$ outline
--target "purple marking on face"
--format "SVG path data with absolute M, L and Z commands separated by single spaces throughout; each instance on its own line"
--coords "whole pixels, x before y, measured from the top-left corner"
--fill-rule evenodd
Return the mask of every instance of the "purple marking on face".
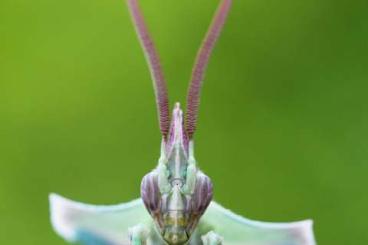
M 202 215 L 204 213 L 211 201 L 213 196 L 213 186 L 212 182 L 209 177 L 203 174 L 199 174 L 197 178 L 196 184 L 195 191 L 192 197 L 192 209 L 191 211 L 196 214 Z
M 147 209 L 151 214 L 152 215 L 156 215 L 160 212 L 161 206 L 161 194 L 158 185 L 157 179 L 157 175 L 155 172 L 151 172 L 149 173 L 143 177 L 141 184 L 141 196 L 144 203 Z

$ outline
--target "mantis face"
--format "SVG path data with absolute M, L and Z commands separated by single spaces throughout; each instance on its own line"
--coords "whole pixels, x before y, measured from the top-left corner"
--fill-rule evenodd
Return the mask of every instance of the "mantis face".
M 141 197 L 147 209 L 154 220 L 155 224 L 163 239 L 169 244 L 185 244 L 190 238 L 197 225 L 200 218 L 208 206 L 212 199 L 212 183 L 209 178 L 202 173 L 197 169 L 193 154 L 193 144 L 188 141 L 186 132 L 184 130 L 182 112 L 178 103 L 177 103 L 173 113 L 171 124 L 167 140 L 163 140 L 160 160 L 157 168 L 145 176 L 142 181 L 141 188 Z

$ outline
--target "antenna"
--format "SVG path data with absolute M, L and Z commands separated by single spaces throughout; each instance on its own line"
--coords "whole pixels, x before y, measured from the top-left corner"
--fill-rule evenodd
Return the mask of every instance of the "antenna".
M 159 119 L 160 130 L 165 140 L 168 133 L 170 124 L 169 107 L 167 88 L 160 62 L 159 57 L 154 46 L 154 44 L 146 26 L 144 19 L 138 4 L 137 0 L 127 0 L 129 10 L 133 20 L 135 28 L 146 58 L 150 71 L 153 82 L 154 89 Z
M 232 1 L 233 0 L 222 0 L 212 20 L 212 22 L 198 52 L 193 69 L 188 93 L 187 98 L 186 127 L 186 131 L 190 140 L 192 138 L 196 128 L 196 124 L 198 115 L 198 109 L 200 101 L 200 95 L 201 89 L 203 82 L 205 71 L 207 67 L 210 56 L 213 50 L 215 44 L 218 38 L 226 20 Z

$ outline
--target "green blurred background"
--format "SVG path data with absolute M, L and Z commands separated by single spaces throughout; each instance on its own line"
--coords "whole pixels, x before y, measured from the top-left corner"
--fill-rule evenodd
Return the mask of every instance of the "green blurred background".
M 368 2 L 364 0 L 335 0 L 283 1 L 235 0 L 231 14 L 210 63 L 203 92 L 196 142 L 196 155 L 201 168 L 213 179 L 215 186 L 215 199 L 236 212 L 254 219 L 273 221 L 290 221 L 313 217 L 318 244 L 326 245 L 368 244 L 367 223 L 368 97 Z M 156 165 L 159 154 L 160 140 L 150 76 L 123 0 L 36 0 L 0 0 L 0 244 L 66 244 L 52 231 L 48 217 L 48 193 L 57 192 L 74 199 L 90 203 L 105 204 L 127 201 L 138 196 L 141 177 Z M 141 4 L 160 53 L 168 82 L 171 102 L 185 101 L 188 79 L 195 54 L 218 0 L 184 1 L 160 0 L 142 0 Z

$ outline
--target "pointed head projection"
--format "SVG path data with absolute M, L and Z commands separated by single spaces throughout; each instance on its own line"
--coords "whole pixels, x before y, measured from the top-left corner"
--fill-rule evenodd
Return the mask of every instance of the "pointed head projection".
M 193 137 L 196 127 L 201 88 L 209 58 L 227 17 L 232 0 L 222 0 L 214 17 L 207 33 L 198 52 L 193 69 L 187 97 L 187 109 L 184 116 L 179 103 L 176 102 L 171 121 L 169 115 L 169 103 L 166 82 L 164 78 L 158 56 L 138 5 L 137 0 L 127 0 L 129 8 L 135 27 L 149 66 L 154 87 L 159 120 L 160 130 L 163 138 L 162 143 L 161 156 L 158 167 L 143 178 L 141 186 L 141 197 L 147 209 L 155 221 L 157 229 L 160 233 L 162 238 L 169 244 L 177 245 L 186 244 L 190 239 L 199 221 L 212 199 L 212 184 L 209 178 L 196 168 L 193 151 Z
M 165 155 L 169 158 L 176 153 L 173 151 L 177 150 L 183 153 L 187 158 L 188 154 L 188 150 L 189 146 L 188 145 L 189 143 L 188 136 L 184 127 L 183 111 L 182 111 L 180 107 L 180 103 L 177 102 L 173 111 L 172 116 L 169 132 L 167 138 L 164 142 L 165 146 L 164 150 Z

